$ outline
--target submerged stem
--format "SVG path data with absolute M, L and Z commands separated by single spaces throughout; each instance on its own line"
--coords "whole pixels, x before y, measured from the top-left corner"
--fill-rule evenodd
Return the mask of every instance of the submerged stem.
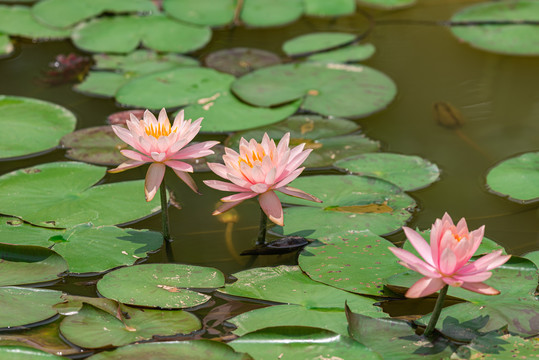
M 165 180 L 163 177 L 160 187 L 161 208 L 162 212 L 162 229 L 163 237 L 165 241 L 171 241 L 169 226 L 168 209 L 167 195 L 166 190 Z
M 261 213 L 260 220 L 259 231 L 257 240 L 256 245 L 261 245 L 265 244 L 266 231 L 267 225 L 267 220 L 268 218 L 264 211 L 260 208 Z
M 440 316 L 443 305 L 444 300 L 448 290 L 448 285 L 445 285 L 440 291 L 433 312 L 432 312 L 430 320 L 423 334 L 425 337 L 429 337 L 432 333 Z

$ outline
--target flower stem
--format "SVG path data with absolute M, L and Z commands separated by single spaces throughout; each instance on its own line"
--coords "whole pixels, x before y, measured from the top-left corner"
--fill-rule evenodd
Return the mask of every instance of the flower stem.
M 163 237 L 165 241 L 171 241 L 169 226 L 168 209 L 167 195 L 166 190 L 165 180 L 163 177 L 160 187 L 161 208 L 162 212 L 162 229 Z
M 443 305 L 444 300 L 448 290 L 448 285 L 445 285 L 440 291 L 433 312 L 432 312 L 430 320 L 423 334 L 425 337 L 429 337 L 432 333 L 440 316 Z
M 265 244 L 266 231 L 267 225 L 267 216 L 261 207 L 260 211 L 261 211 L 259 230 L 259 231 L 257 240 L 256 245 L 261 245 Z

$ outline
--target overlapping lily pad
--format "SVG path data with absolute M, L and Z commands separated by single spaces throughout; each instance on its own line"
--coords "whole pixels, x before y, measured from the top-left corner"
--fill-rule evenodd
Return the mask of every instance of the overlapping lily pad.
M 336 162 L 335 166 L 359 175 L 375 177 L 388 181 L 400 187 L 406 191 L 413 191 L 428 186 L 439 178 L 440 171 L 436 165 L 421 157 L 415 156 L 387 153 L 372 153 L 368 154 L 364 154 L 341 160 Z
M 37 3 L 32 8 L 32 15 L 40 22 L 53 27 L 63 28 L 71 26 L 81 21 L 98 15 L 105 12 L 112 13 L 145 12 L 154 12 L 158 10 L 151 0 L 117 0 L 113 1 L 105 0 L 79 0 L 75 1 L 67 0 L 44 0 Z
M 295 56 L 306 53 L 321 51 L 343 45 L 352 41 L 356 38 L 356 36 L 348 33 L 328 32 L 319 32 L 317 33 L 311 33 L 294 38 L 289 40 L 284 43 L 282 48 L 285 53 L 290 56 Z
M 283 358 L 312 360 L 323 359 L 366 359 L 371 360 L 382 359 L 379 355 L 370 349 L 346 336 L 340 335 L 328 330 L 319 329 L 308 327 L 273 327 L 248 334 L 229 343 L 236 351 L 242 351 L 251 354 L 255 359 L 266 360 Z
M 199 99 L 197 103 L 189 106 L 184 109 L 186 114 L 194 118 L 203 117 L 201 132 L 228 132 L 249 129 L 276 123 L 295 113 L 301 104 L 299 100 L 293 102 L 279 107 L 271 108 L 257 107 L 251 106 L 240 101 L 232 94 L 226 91 L 216 93 L 213 97 L 205 99 Z
M 216 94 L 228 91 L 230 84 L 234 81 L 234 77 L 228 74 L 220 73 L 212 69 L 202 68 L 179 68 L 171 70 L 152 74 L 134 79 L 119 89 L 116 95 L 116 100 L 121 104 L 125 106 L 131 106 L 155 109 L 177 107 L 195 103 L 201 99 L 207 99 L 212 97 Z
M 334 234 L 338 234 L 343 236 L 367 229 L 378 235 L 391 233 L 401 228 L 411 216 L 410 211 L 416 206 L 415 201 L 395 185 L 379 179 L 350 175 L 345 176 L 335 175 L 317 175 L 319 176 L 302 177 L 293 181 L 290 186 L 301 189 L 321 199 L 324 203 L 316 203 L 284 195 L 279 195 L 282 202 L 304 206 L 289 207 L 284 210 L 284 218 L 285 226 L 273 228 L 278 232 L 287 235 L 297 235 L 312 238 L 320 238 Z
M 495 193 L 502 196 L 506 196 L 511 200 L 523 203 L 529 203 L 539 201 L 539 152 L 529 152 L 501 162 L 494 167 L 488 172 L 486 180 L 488 188 Z
M 369 7 L 385 9 L 392 9 L 408 7 L 414 5 L 418 0 L 357 0 L 359 4 Z
M 312 55 L 307 58 L 309 61 L 322 62 L 339 62 L 337 63 L 356 62 L 366 60 L 375 54 L 375 46 L 369 43 L 365 44 L 356 44 L 352 45 L 339 49 L 334 50 Z
M 37 359 L 50 360 L 61 360 L 66 358 L 58 356 L 39 350 L 30 347 L 18 346 L 2 346 L 0 349 L 0 358 L 14 360 L 33 360 Z
M 48 239 L 53 236 L 61 235 L 64 231 L 64 230 L 39 227 L 28 224 L 17 218 L 1 216 L 0 219 L 0 236 L 1 242 L 16 245 L 29 245 L 45 247 L 50 247 L 51 243 Z
M 363 66 L 329 63 L 316 63 L 308 62 L 299 64 L 288 64 L 264 68 L 248 74 L 239 79 L 232 84 L 232 89 L 236 95 L 248 103 L 259 106 L 272 106 L 303 98 L 302 109 L 325 115 L 348 117 L 362 117 L 383 109 L 392 101 L 396 94 L 396 87 L 392 80 L 379 71 Z
M 58 143 L 61 137 L 74 130 L 76 122 L 76 116 L 65 108 L 55 104 L 39 100 L 29 98 L 0 95 L 0 110 L 2 114 L 0 118 L 0 126 L 5 129 L 9 129 L 9 131 L 0 132 L 0 158 L 8 158 L 17 157 L 40 153 L 55 147 Z
M 186 0 L 163 0 L 163 9 L 171 16 L 179 20 L 194 24 L 212 26 L 222 26 L 231 23 L 233 20 L 236 7 L 236 1 L 232 0 L 223 0 L 219 1 L 207 0 L 194 1 Z
M 222 359 L 233 360 L 253 360 L 248 354 L 235 352 L 231 347 L 226 344 L 220 342 L 208 340 L 197 340 L 195 341 L 165 342 L 159 342 L 136 344 L 125 346 L 112 351 L 102 352 L 87 358 L 90 360 L 112 360 L 137 359 L 168 360 L 175 358 L 194 360 Z
M 330 1 L 322 0 L 304 0 L 305 10 L 305 15 L 316 16 L 338 16 L 349 15 L 354 13 L 356 9 L 356 0 L 334 0 Z
M 61 145 L 69 150 L 66 151 L 66 157 L 75 160 L 87 162 L 100 165 L 116 165 L 125 161 L 126 157 L 120 153 L 120 150 L 128 147 L 113 131 L 111 126 L 101 126 L 97 127 L 86 128 L 76 131 L 65 136 L 61 140 Z
M 157 51 L 186 53 L 199 49 L 209 42 L 211 35 L 211 30 L 206 27 L 200 27 L 179 22 L 159 14 L 148 16 L 119 16 L 92 20 L 77 27 L 72 34 L 72 40 L 77 47 L 83 50 L 93 52 L 128 53 L 134 50 L 141 44 L 146 47 Z
M 154 51 L 139 49 L 125 55 L 103 54 L 95 54 L 93 58 L 95 62 L 94 69 L 105 70 L 112 70 L 125 73 L 146 74 L 161 71 L 169 70 L 176 67 L 185 66 L 198 66 L 199 62 L 195 59 L 190 57 L 177 54 L 159 54 Z
M 102 97 L 114 97 L 119 88 L 126 84 L 134 75 L 111 72 L 89 71 L 83 82 L 74 86 L 74 90 L 87 95 Z
M 374 300 L 334 288 L 312 280 L 302 272 L 298 266 L 286 266 L 282 265 L 275 267 L 266 267 L 249 269 L 233 274 L 238 279 L 235 283 L 226 285 L 220 292 L 230 295 L 283 303 L 301 305 L 308 309 L 344 309 L 345 302 L 357 312 L 374 312 L 380 309 L 373 306 Z
M 235 76 L 240 76 L 257 69 L 273 65 L 280 64 L 281 60 L 279 56 L 271 52 L 263 50 L 251 48 L 231 48 L 217 51 L 210 54 L 204 60 L 207 67 L 215 69 L 219 71 L 231 74 Z
M 44 282 L 58 279 L 68 268 L 66 261 L 56 252 L 43 247 L 27 245 L 13 245 L 0 243 L 0 286 L 11 285 L 20 285 Z
M 193 291 L 188 288 L 216 288 L 224 285 L 224 276 L 220 271 L 213 268 L 178 264 L 146 264 L 118 269 L 105 275 L 98 283 L 98 291 L 104 296 L 126 304 L 173 309 L 193 307 L 208 302 L 210 296 Z
M 397 263 L 396 259 L 388 249 L 388 247 L 393 247 L 392 243 L 372 233 L 367 229 L 354 234 L 343 236 L 333 235 L 322 239 L 326 244 L 319 242 L 314 243 L 304 248 L 298 259 L 299 265 L 313 280 L 351 292 L 374 295 L 384 296 L 383 287 L 386 278 L 402 272 L 403 267 Z
M 9 55 L 14 49 L 12 42 L 10 40 L 9 36 L 0 33 L 0 56 L 2 56 Z
M 92 186 L 105 175 L 106 168 L 75 162 L 57 162 L 44 164 L 11 172 L 0 176 L 0 186 L 2 190 L 0 197 L 0 213 L 7 214 L 21 218 L 33 224 L 46 227 L 66 228 L 83 223 L 91 222 L 95 225 L 109 225 L 125 223 L 148 216 L 160 209 L 159 193 L 151 202 L 145 202 L 143 180 L 114 183 Z
M 242 22 L 249 26 L 264 27 L 283 25 L 297 20 L 303 13 L 303 0 L 245 0 L 241 12 L 241 18 Z
M 539 21 L 539 2 L 531 0 L 520 0 L 516 1 L 504 1 L 475 4 L 458 11 L 451 19 L 452 25 L 451 30 L 455 36 L 475 47 L 484 50 L 499 53 L 515 55 L 539 55 L 537 44 L 539 37 L 539 29 L 537 25 L 518 23 L 524 21 Z M 481 24 L 461 26 L 454 26 L 460 23 L 486 22 L 503 22 L 512 21 L 516 24 Z
M 0 32 L 15 36 L 19 36 L 39 40 L 64 39 L 69 37 L 72 32 L 69 30 L 64 30 L 46 26 L 40 23 L 32 16 L 30 8 L 25 6 L 9 6 L 0 4 Z
M 57 311 L 52 306 L 63 301 L 61 298 L 62 292 L 54 290 L 14 287 L 0 287 L 0 307 L 2 310 L 0 313 L 0 328 L 12 327 L 30 324 L 45 320 L 56 315 Z
M 85 305 L 77 314 L 64 318 L 60 326 L 61 333 L 68 341 L 82 347 L 91 349 L 110 346 L 121 346 L 137 341 L 150 339 L 154 336 L 159 335 L 163 336 L 167 335 L 184 334 L 200 329 L 200 322 L 195 315 L 181 310 L 173 311 L 134 308 L 122 305 L 120 310 L 125 314 L 123 322 L 111 315 L 90 305 Z

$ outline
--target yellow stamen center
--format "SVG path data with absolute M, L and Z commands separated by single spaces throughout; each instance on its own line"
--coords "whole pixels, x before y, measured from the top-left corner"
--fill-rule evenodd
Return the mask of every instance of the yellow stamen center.
M 462 237 L 457 234 L 453 233 L 453 235 L 454 239 L 458 242 L 464 238 Z
M 262 161 L 262 160 L 266 154 L 265 153 L 263 150 L 261 154 L 254 152 L 253 150 L 252 155 L 252 163 L 248 156 L 242 157 L 241 156 L 237 164 L 241 167 L 242 162 L 246 163 L 249 167 L 253 168 L 254 165 L 253 162 L 258 161 Z
M 161 137 L 162 136 L 168 136 L 172 132 L 170 123 L 161 124 L 157 124 L 157 126 L 153 126 L 155 125 L 150 123 L 145 126 L 145 131 L 148 136 L 152 136 L 157 139 Z

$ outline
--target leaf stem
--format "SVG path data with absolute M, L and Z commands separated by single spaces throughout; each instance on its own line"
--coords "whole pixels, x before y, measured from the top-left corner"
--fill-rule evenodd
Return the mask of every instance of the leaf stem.
M 260 220 L 259 230 L 256 245 L 261 245 L 265 244 L 266 231 L 267 225 L 267 216 L 264 211 L 260 208 L 261 213 Z
M 162 212 L 162 229 L 163 237 L 165 241 L 171 241 L 169 226 L 168 207 L 167 194 L 166 189 L 165 178 L 163 178 L 160 187 L 161 208 Z
M 429 322 L 423 334 L 425 337 L 429 337 L 432 333 L 440 316 L 442 308 L 443 308 L 443 303 L 447 293 L 448 289 L 448 285 L 445 285 L 440 291 L 433 311 Z

